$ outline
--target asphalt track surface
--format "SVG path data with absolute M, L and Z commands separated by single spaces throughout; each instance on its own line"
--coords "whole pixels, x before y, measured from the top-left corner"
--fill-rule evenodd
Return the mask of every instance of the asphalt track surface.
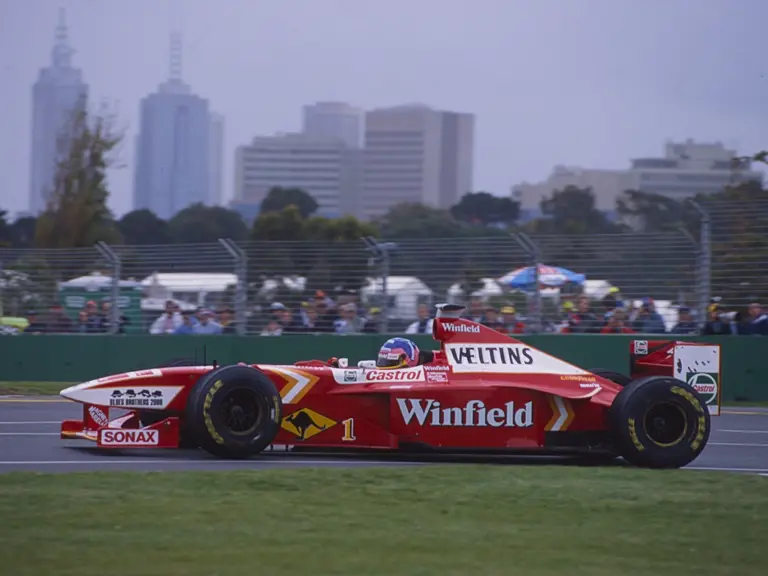
M 158 471 L 263 469 L 303 467 L 413 466 L 439 462 L 486 462 L 495 464 L 574 463 L 572 459 L 557 459 L 537 457 L 489 458 L 452 458 L 438 457 L 411 459 L 400 456 L 383 457 L 304 454 L 288 452 L 279 448 L 253 459 L 233 461 L 217 459 L 197 450 L 98 450 L 88 441 L 60 440 L 59 429 L 62 420 L 81 417 L 81 405 L 54 398 L 0 398 L 0 474 L 15 471 L 59 472 L 108 471 Z M 687 469 L 768 475 L 768 408 L 724 408 L 721 415 L 712 419 L 713 429 L 707 448 Z

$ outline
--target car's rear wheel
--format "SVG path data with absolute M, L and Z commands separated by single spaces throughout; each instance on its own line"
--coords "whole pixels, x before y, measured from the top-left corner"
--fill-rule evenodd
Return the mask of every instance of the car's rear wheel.
M 245 365 L 232 365 L 216 369 L 199 379 L 190 392 L 184 418 L 187 428 L 196 444 L 213 455 L 228 458 L 244 458 L 260 453 L 272 443 L 280 428 L 282 416 L 282 399 L 274 383 L 261 371 Z
M 710 434 L 710 415 L 705 403 L 694 389 L 685 382 L 673 378 L 652 376 L 633 381 L 616 396 L 609 412 L 610 420 L 618 449 L 623 458 L 633 465 L 651 468 L 679 468 L 687 465 L 697 458 L 706 445 Z
M 631 378 L 628 376 L 619 372 L 600 368 L 587 370 L 591 373 L 615 383 L 616 384 L 623 387 L 627 386 L 631 382 Z

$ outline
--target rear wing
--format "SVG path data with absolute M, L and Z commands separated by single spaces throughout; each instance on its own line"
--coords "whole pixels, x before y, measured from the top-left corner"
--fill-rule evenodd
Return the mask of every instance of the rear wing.
M 630 374 L 632 379 L 653 375 L 673 377 L 686 382 L 698 391 L 706 403 L 711 415 L 720 415 L 722 394 L 721 365 L 721 345 L 668 340 L 632 340 L 630 346 Z

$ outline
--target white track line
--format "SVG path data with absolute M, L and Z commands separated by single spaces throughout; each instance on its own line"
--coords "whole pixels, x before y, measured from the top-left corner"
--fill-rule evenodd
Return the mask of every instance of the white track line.
M 712 432 L 719 433 L 731 433 L 752 434 L 768 434 L 768 430 L 734 430 L 716 429 Z
M 768 448 L 768 444 L 758 443 L 739 443 L 717 442 L 709 442 L 706 446 L 723 446 L 746 447 L 764 447 Z
M 176 464 L 180 465 L 197 464 L 211 464 L 229 465 L 233 464 L 274 465 L 284 466 L 289 465 L 355 465 L 359 464 L 367 466 L 392 466 L 415 465 L 419 463 L 407 462 L 386 462 L 376 461 L 368 462 L 352 460 L 252 460 L 236 460 L 206 459 L 186 460 L 182 459 L 174 460 L 165 459 L 151 460 L 133 460 L 129 459 L 119 460 L 106 460 L 97 459 L 93 460 L 70 460 L 48 461 L 0 461 L 0 466 L 5 465 L 97 465 L 108 464 L 123 465 L 146 464 Z
M 688 470 L 712 471 L 733 472 L 741 472 L 763 474 L 768 475 L 768 469 L 737 468 L 735 467 L 713 467 L 690 465 L 683 468 L 683 469 Z
M 0 432 L 0 436 L 60 436 L 60 432 Z
M 61 424 L 62 420 L 55 421 L 0 421 L 0 425 L 46 425 Z

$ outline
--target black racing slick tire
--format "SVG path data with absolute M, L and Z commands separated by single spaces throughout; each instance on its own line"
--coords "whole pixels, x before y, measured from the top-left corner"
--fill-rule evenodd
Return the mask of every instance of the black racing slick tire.
M 631 381 L 630 377 L 624 374 L 606 369 L 598 368 L 587 370 L 591 373 L 595 375 L 606 379 L 620 386 L 624 387 L 628 385 Z
M 632 381 L 616 397 L 609 411 L 609 418 L 619 453 L 629 463 L 639 467 L 663 469 L 684 467 L 696 459 L 707 444 L 711 429 L 710 413 L 705 403 L 695 389 L 683 381 L 668 377 L 651 376 Z
M 198 380 L 190 391 L 185 416 L 187 427 L 197 445 L 215 456 L 235 459 L 246 458 L 260 453 L 272 443 L 280 428 L 282 417 L 282 400 L 277 388 L 270 378 L 258 369 L 242 365 L 232 365 L 215 369 Z

